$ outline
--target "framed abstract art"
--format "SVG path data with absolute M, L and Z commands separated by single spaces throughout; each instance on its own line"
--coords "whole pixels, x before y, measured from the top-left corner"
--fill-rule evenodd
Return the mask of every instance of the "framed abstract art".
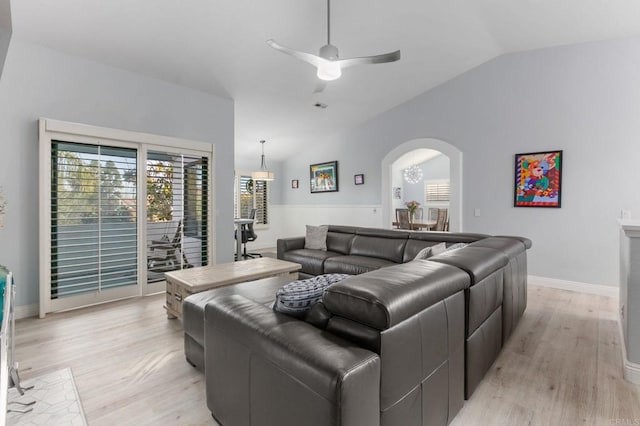
M 332 161 L 328 162 L 310 165 L 310 187 L 311 193 L 332 192 L 338 191 L 338 161 Z
M 563 151 L 558 150 L 556 151 L 550 151 L 516 154 L 515 157 L 515 174 L 514 207 L 544 207 L 561 208 L 562 183 Z

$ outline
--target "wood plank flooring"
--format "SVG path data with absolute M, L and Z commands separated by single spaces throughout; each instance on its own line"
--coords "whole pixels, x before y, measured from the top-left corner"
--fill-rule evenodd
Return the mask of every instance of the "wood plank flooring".
M 453 426 L 480 425 L 599 425 L 640 424 L 640 388 L 623 380 L 618 326 L 616 319 L 616 301 L 610 298 L 552 289 L 530 285 L 528 306 L 521 323 L 484 380 L 453 422 Z M 162 307 L 164 294 L 112 303 L 70 312 L 49 315 L 44 319 L 28 319 L 17 321 L 16 354 L 23 379 L 65 367 L 72 367 L 89 425 L 216 425 L 206 407 L 203 376 L 184 361 L 181 323 L 177 320 L 168 320 Z

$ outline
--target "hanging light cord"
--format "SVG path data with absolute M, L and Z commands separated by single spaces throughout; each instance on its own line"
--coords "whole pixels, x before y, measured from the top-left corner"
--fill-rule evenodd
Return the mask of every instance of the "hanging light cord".
M 262 146 L 261 165 L 261 169 L 262 171 L 266 171 L 267 170 L 265 158 L 264 149 L 264 145 L 265 141 L 263 140 L 260 141 L 260 142 Z

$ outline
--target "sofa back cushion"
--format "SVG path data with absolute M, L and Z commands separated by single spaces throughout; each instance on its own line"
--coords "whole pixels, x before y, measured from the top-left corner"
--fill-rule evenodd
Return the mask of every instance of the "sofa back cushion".
M 327 250 L 333 252 L 343 254 L 349 254 L 351 247 L 352 242 L 355 235 L 354 233 L 334 232 L 336 231 L 329 230 L 327 237 Z
M 353 239 L 350 252 L 351 255 L 371 257 L 383 259 L 398 263 L 403 263 L 403 255 L 406 243 L 406 238 L 376 237 L 370 236 L 356 235 Z
M 386 330 L 449 296 L 469 287 L 470 281 L 469 275 L 459 268 L 425 260 L 421 260 L 398 265 L 394 265 L 359 275 L 353 276 L 331 286 L 325 291 L 323 302 L 326 309 L 333 314 L 379 330 Z

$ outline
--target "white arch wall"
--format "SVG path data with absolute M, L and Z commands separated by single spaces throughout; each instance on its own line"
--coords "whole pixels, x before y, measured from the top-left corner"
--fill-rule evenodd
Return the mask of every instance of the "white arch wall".
M 382 163 L 381 195 L 383 219 L 383 224 L 390 224 L 393 220 L 392 214 L 393 208 L 391 181 L 392 166 L 395 161 L 403 155 L 417 149 L 431 149 L 436 150 L 447 156 L 450 161 L 450 183 L 451 187 L 450 214 L 450 231 L 461 231 L 463 223 L 462 218 L 462 152 L 454 146 L 442 140 L 431 138 L 418 138 L 403 143 L 397 146 L 393 149 L 383 158 Z

